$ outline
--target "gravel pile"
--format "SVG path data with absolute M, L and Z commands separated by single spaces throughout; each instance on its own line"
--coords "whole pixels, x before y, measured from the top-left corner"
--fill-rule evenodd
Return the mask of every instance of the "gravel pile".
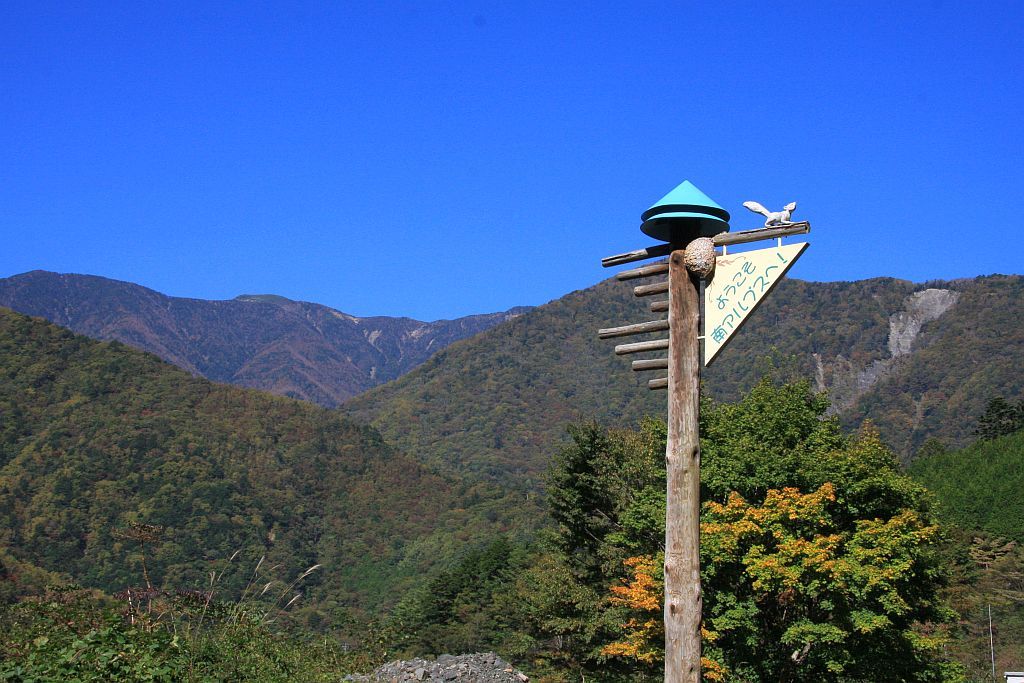
M 452 681 L 483 683 L 527 683 L 530 679 L 494 653 L 477 653 L 477 654 L 453 656 L 443 655 L 432 661 L 421 659 L 391 662 L 384 665 L 369 675 L 354 675 L 346 676 L 345 681 L 369 682 L 384 681 L 390 682 L 419 681 L 445 682 Z

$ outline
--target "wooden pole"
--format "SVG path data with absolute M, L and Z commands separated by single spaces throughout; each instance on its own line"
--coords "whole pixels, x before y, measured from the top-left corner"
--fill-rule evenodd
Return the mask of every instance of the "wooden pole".
M 990 652 L 992 672 L 992 678 L 994 682 L 996 679 L 996 673 L 994 651 L 994 644 L 992 622 L 992 616 L 991 605 L 989 602 L 988 607 L 989 633 L 990 639 Z
M 668 272 L 669 267 L 667 261 L 621 272 L 616 275 L 616 279 L 623 281 L 663 274 Z
M 667 370 L 668 366 L 668 358 L 657 358 L 656 359 L 638 360 L 631 363 L 633 371 L 656 370 Z
M 699 683 L 701 676 L 700 665 L 702 600 L 699 563 L 700 459 L 699 432 L 699 278 L 690 274 L 684 266 L 684 251 L 676 246 L 669 259 L 669 309 L 670 333 L 668 379 L 668 427 L 666 457 L 667 492 L 664 582 L 665 668 L 664 683 Z

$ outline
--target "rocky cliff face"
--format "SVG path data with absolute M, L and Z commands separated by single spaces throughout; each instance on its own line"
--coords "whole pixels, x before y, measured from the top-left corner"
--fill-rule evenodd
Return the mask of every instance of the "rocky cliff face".
M 889 348 L 891 356 L 895 358 L 909 354 L 914 341 L 920 333 L 923 325 L 939 318 L 957 302 L 960 294 L 952 290 L 930 288 L 912 294 L 906 299 L 904 311 L 891 315 L 889 323 Z
M 850 409 L 881 380 L 889 376 L 900 358 L 909 355 L 924 325 L 939 318 L 956 304 L 960 294 L 954 290 L 929 288 L 913 293 L 906 297 L 903 310 L 892 314 L 889 318 L 888 350 L 890 357 L 872 360 L 866 367 L 859 367 L 841 354 L 832 359 L 828 371 L 821 354 L 814 352 L 815 370 L 815 380 L 819 391 L 829 390 L 832 401 L 831 413 L 840 413 Z
M 212 301 L 171 297 L 134 284 L 92 276 L 35 271 L 0 280 L 0 305 L 25 314 L 37 316 L 96 339 L 115 340 L 152 353 L 192 373 L 211 379 L 307 400 L 331 407 L 354 395 L 406 373 L 444 347 L 517 316 L 526 309 L 429 322 L 390 317 L 355 317 L 326 306 L 269 295 L 243 295 L 233 300 Z

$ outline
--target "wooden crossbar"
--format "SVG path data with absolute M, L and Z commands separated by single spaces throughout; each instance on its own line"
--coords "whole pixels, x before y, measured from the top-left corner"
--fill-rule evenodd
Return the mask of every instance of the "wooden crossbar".
M 665 293 L 668 291 L 669 285 L 667 281 L 663 282 L 638 286 L 634 288 L 634 292 L 635 296 L 640 297 Z
M 799 234 L 805 234 L 810 232 L 810 223 L 806 221 L 785 226 L 765 228 L 727 233 L 720 233 L 712 238 L 716 247 L 733 245 L 768 239 L 784 237 Z
M 669 323 L 667 319 L 665 320 L 658 320 L 612 328 L 599 329 L 598 334 L 599 338 L 604 339 L 654 332 L 664 331 L 669 329 Z
M 655 340 L 618 345 L 615 348 L 616 355 L 623 355 L 633 353 L 658 350 L 666 350 L 669 346 L 669 339 L 663 339 L 661 340 Z
M 623 281 L 667 273 L 669 269 L 668 262 L 663 262 L 634 269 L 621 272 L 616 275 L 617 280 Z
M 637 371 L 668 369 L 668 358 L 658 358 L 660 359 L 637 360 L 632 362 L 632 370 Z
M 671 245 L 666 243 L 657 245 L 634 251 L 603 258 L 602 263 L 603 267 L 610 267 L 661 256 L 667 256 L 671 251 Z

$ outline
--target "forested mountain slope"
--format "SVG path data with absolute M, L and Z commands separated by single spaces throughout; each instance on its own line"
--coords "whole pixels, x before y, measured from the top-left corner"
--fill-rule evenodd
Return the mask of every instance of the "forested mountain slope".
M 0 309 L 0 548 L 22 561 L 70 576 L 85 585 L 112 591 L 142 584 L 140 546 L 118 537 L 118 530 L 136 522 L 166 527 L 161 543 L 149 545 L 146 562 L 155 584 L 173 588 L 202 588 L 236 550 L 241 553 L 223 580 L 227 588 L 242 586 L 260 557 L 266 555 L 265 567 L 280 566 L 279 573 L 292 575 L 317 563 L 323 566 L 304 582 L 312 588 L 307 600 L 322 610 L 376 604 L 405 579 L 419 575 L 460 542 L 504 528 L 485 519 L 489 510 L 513 508 L 494 487 L 452 482 L 387 446 L 376 431 L 309 403 L 211 383 L 119 343 L 94 341 L 37 319 Z
M 968 666 L 972 680 L 983 680 L 988 677 L 991 664 L 989 647 L 993 645 L 998 671 L 1016 670 L 1024 657 L 1024 499 L 1024 430 L 981 438 L 961 450 L 945 450 L 934 443 L 928 445 L 911 465 L 909 473 L 933 493 L 938 515 L 946 522 L 949 533 L 954 580 L 946 592 L 952 605 L 961 616 L 951 652 Z M 1019 403 L 1017 424 L 1024 418 L 1024 403 Z
M 928 436 L 963 444 L 991 395 L 1016 396 L 1021 392 L 1024 369 L 1024 277 L 992 276 L 966 280 L 920 284 L 890 279 L 827 283 L 785 280 L 704 375 L 707 393 L 720 400 L 734 400 L 751 387 L 773 361 L 783 374 L 810 377 L 819 389 L 828 390 L 839 417 L 850 427 L 870 418 L 878 425 L 884 440 L 906 459 Z M 422 457 L 503 478 L 535 483 L 546 467 L 553 445 L 563 438 L 566 422 L 593 417 L 607 424 L 629 424 L 646 414 L 663 414 L 666 395 L 645 388 L 651 373 L 631 373 L 628 359 L 614 356 L 614 342 L 597 340 L 597 329 L 649 319 L 645 301 L 633 298 L 631 285 L 608 280 L 533 310 L 469 340 L 452 345 L 406 376 L 350 400 L 343 409 L 360 419 L 372 421 L 390 441 Z
M 135 284 L 93 276 L 35 271 L 0 280 L 0 304 L 22 313 L 41 317 L 96 339 L 115 340 L 152 353 L 192 373 L 211 379 L 308 400 L 330 407 L 359 392 L 402 375 L 451 342 L 468 337 L 517 315 L 523 309 L 426 323 L 407 318 L 381 317 L 358 318 L 325 306 L 268 295 L 243 295 L 233 300 L 212 301 L 171 297 Z
M 961 450 L 936 452 L 916 460 L 910 468 L 910 473 L 934 493 L 938 502 L 938 510 L 947 519 L 966 529 L 977 530 L 1024 543 L 1024 434 L 1023 430 L 991 440 L 981 440 Z

